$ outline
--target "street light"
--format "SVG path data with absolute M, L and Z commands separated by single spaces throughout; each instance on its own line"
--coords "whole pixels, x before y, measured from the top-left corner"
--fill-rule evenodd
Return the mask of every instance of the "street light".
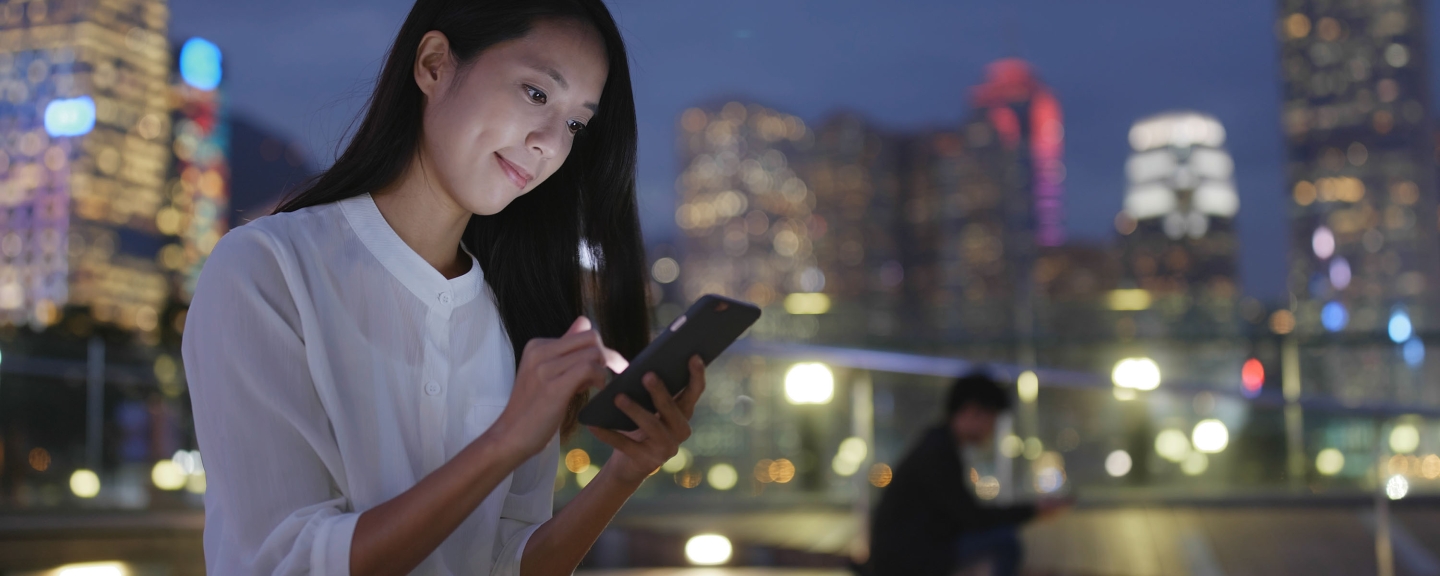
M 1158 366 L 1152 359 L 1143 357 L 1121 359 L 1115 366 L 1112 372 L 1112 380 L 1117 387 L 1148 391 L 1158 388 L 1161 381 L 1161 374 Z
M 832 400 L 834 393 L 834 376 L 831 370 L 825 364 L 816 362 L 797 363 L 789 369 L 784 380 L 785 395 L 790 404 L 827 404 Z

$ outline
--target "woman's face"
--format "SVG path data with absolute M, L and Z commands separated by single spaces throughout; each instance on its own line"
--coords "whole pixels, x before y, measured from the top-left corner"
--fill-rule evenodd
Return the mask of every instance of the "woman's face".
M 422 142 L 426 176 L 452 197 L 452 201 L 473 214 L 487 215 L 498 213 L 517 197 L 535 188 L 563 164 L 573 145 L 576 132 L 592 121 L 609 71 L 602 40 L 591 27 L 570 21 L 539 21 L 525 37 L 490 46 L 459 71 L 443 36 L 433 31 L 422 41 L 415 68 L 416 81 L 426 96 Z

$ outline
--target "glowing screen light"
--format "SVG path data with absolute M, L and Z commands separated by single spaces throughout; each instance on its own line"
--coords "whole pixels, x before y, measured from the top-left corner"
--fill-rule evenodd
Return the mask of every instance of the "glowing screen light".
M 181 76 L 186 83 L 200 90 L 214 90 L 221 81 L 222 73 L 221 63 L 222 59 L 220 50 L 215 44 L 207 40 L 196 37 L 188 40 L 182 45 L 179 61 Z
M 1263 364 L 1257 358 L 1251 358 L 1245 362 L 1242 368 L 1242 383 L 1244 395 L 1248 397 L 1252 398 L 1258 395 L 1263 387 L 1265 376 Z
M 726 537 L 715 534 L 701 534 L 690 538 L 685 545 L 685 556 L 692 564 L 705 566 L 722 565 L 730 559 L 732 552 L 732 545 Z
M 1337 332 L 1345 328 L 1349 319 L 1348 312 L 1343 304 L 1337 301 L 1331 301 L 1324 306 L 1321 311 L 1321 323 L 1329 332 Z
M 1407 312 L 1403 310 L 1396 310 L 1392 315 L 1388 324 L 1388 333 L 1393 342 L 1398 344 L 1409 340 L 1413 333 L 1413 326 Z
M 44 113 L 44 125 L 47 133 L 52 137 L 79 136 L 90 132 L 94 127 L 96 120 L 96 109 L 94 100 L 89 96 L 82 96 L 75 98 L 53 100 L 47 104 Z

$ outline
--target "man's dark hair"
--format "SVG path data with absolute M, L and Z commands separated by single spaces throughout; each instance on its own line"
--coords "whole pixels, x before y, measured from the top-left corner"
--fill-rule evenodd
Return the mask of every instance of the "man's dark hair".
M 997 380 L 988 371 L 978 370 L 961 376 L 953 382 L 946 399 L 946 417 L 952 417 L 970 404 L 978 404 L 981 408 L 998 413 L 1005 412 L 1011 408 L 1011 400 L 1009 395 Z

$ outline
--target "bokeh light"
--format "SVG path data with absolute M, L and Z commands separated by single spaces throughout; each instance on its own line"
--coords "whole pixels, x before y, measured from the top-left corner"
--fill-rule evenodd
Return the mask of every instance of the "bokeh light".
M 101 482 L 98 476 L 95 472 L 88 469 L 81 468 L 74 471 L 69 480 L 69 486 L 73 494 L 78 497 L 86 499 L 93 498 L 98 494 L 101 488 Z
M 1155 451 L 1163 458 L 1171 462 L 1180 463 L 1191 453 L 1191 446 L 1189 437 L 1182 431 L 1178 429 L 1165 429 L 1158 434 L 1155 441 Z
M 783 484 L 791 481 L 794 477 L 797 469 L 789 459 L 781 458 L 775 460 L 770 464 L 769 469 L 770 477 L 774 482 Z
M 1324 328 L 1331 332 L 1338 332 L 1346 327 L 1349 321 L 1349 315 L 1345 305 L 1338 301 L 1330 301 L 1321 309 L 1321 322 Z
M 834 376 L 829 367 L 822 363 L 813 362 L 795 364 L 788 371 L 784 379 L 784 389 L 787 400 L 792 404 L 800 405 L 807 404 L 827 404 L 832 400 L 834 393 Z
M 889 485 L 893 477 L 893 471 L 889 465 L 882 463 L 876 463 L 871 466 L 868 476 L 869 481 L 874 487 L 883 488 Z
M 1425 356 L 1425 346 L 1422 340 L 1418 338 L 1412 338 L 1402 346 L 1402 356 L 1407 365 L 1413 368 L 1418 368 L 1423 365 Z
M 1205 472 L 1208 467 L 1209 460 L 1206 454 L 1196 451 L 1191 451 L 1180 464 L 1181 471 L 1186 475 L 1191 476 L 1197 476 Z
M 1107 456 L 1104 463 L 1104 467 L 1107 473 L 1113 477 L 1122 477 L 1126 475 L 1130 472 L 1132 465 L 1132 459 L 1128 452 L 1124 450 L 1115 450 Z
M 1388 443 L 1391 451 L 1397 454 L 1408 454 L 1415 451 L 1419 447 L 1420 439 L 1419 431 L 1415 425 L 1408 423 L 1402 423 L 1394 426 L 1391 431 L 1388 439 Z
M 684 447 L 680 447 L 676 454 L 668 460 L 662 466 L 662 470 L 668 473 L 675 473 L 685 469 L 691 463 L 692 459 L 690 451 Z
M 1392 500 L 1398 500 L 1405 497 L 1408 493 L 1410 487 L 1407 479 L 1402 475 L 1398 474 L 1390 477 L 1386 483 L 1385 490 L 1387 496 Z
M 832 461 L 832 468 L 839 476 L 846 477 L 855 475 L 863 464 L 869 450 L 864 440 L 858 437 L 849 437 L 842 441 Z
M 191 38 L 184 43 L 180 51 L 179 64 L 182 79 L 188 84 L 198 89 L 208 91 L 217 88 L 222 78 L 222 56 L 218 46 L 207 40 L 198 38 Z
M 709 484 L 713 489 L 724 491 L 729 490 L 735 486 L 738 480 L 738 473 L 732 465 L 725 463 L 719 463 L 712 466 L 708 471 L 706 477 Z
M 686 543 L 684 549 L 686 558 L 691 564 L 703 566 L 721 565 L 729 561 L 732 554 L 732 545 L 728 538 L 717 534 L 702 534 L 691 537 Z
M 1328 476 L 1333 476 L 1338 474 L 1343 470 L 1345 463 L 1345 459 L 1343 453 L 1334 448 L 1325 448 L 1318 453 L 1316 459 L 1316 469 L 1321 475 Z
M 1409 340 L 1413 334 L 1413 326 L 1410 318 L 1408 314 L 1405 310 L 1396 310 L 1392 314 L 1387 325 L 1387 332 L 1392 341 L 1398 344 Z
M 1223 451 L 1228 444 L 1229 436 L 1228 430 L 1224 423 L 1216 419 L 1205 419 L 1195 425 L 1191 436 L 1192 444 L 1197 451 L 1204 453 L 1218 453 Z
M 1139 390 L 1154 390 L 1161 384 L 1161 375 L 1159 367 L 1153 360 L 1143 357 L 1121 359 L 1115 366 L 1112 372 L 1112 380 L 1117 387 Z
M 178 490 L 184 487 L 187 480 L 187 476 L 181 466 L 169 459 L 164 459 L 156 462 L 151 471 L 151 480 L 158 489 L 170 491 Z
M 1257 358 L 1251 358 L 1246 361 L 1242 367 L 1242 390 L 1247 397 L 1253 398 L 1259 395 L 1263 387 L 1265 379 L 1265 373 L 1263 365 Z
M 566 469 L 573 473 L 578 473 L 583 471 L 590 466 L 591 460 L 587 452 L 582 449 L 577 448 L 569 451 L 565 456 L 564 461 Z

